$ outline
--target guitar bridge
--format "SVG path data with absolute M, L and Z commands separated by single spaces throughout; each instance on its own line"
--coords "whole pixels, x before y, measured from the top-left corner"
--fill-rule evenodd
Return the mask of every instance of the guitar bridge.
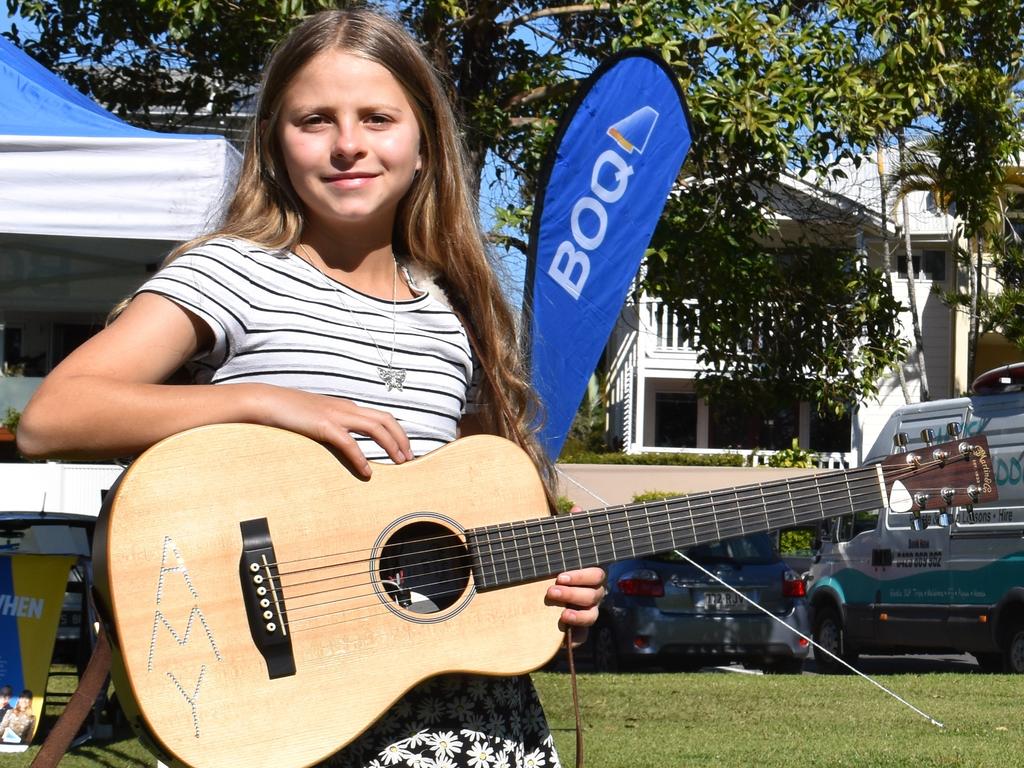
M 241 521 L 240 525 L 243 546 L 240 561 L 240 578 L 245 608 L 253 641 L 266 662 L 270 679 L 294 675 L 296 670 L 276 558 L 266 518 Z

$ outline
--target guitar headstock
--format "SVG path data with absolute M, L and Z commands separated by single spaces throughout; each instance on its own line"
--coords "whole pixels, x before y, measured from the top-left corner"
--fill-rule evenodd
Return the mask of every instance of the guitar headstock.
M 968 506 L 998 498 L 987 441 L 984 435 L 954 440 L 912 451 L 896 454 L 881 462 L 889 509 L 895 512 L 918 512 L 931 509 L 945 509 L 952 506 Z

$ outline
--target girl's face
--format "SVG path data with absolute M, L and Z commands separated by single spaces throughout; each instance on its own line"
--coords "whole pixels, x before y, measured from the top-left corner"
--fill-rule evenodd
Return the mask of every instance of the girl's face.
M 18 700 L 18 709 L 25 710 L 30 708 L 32 700 L 28 697 L 24 696 L 20 696 Z
M 333 232 L 360 230 L 390 238 L 397 206 L 410 187 L 421 164 L 419 128 L 414 110 L 402 87 L 386 67 L 343 51 L 334 50 L 321 53 L 299 70 L 283 94 L 277 133 L 289 179 L 304 207 L 308 227 Z

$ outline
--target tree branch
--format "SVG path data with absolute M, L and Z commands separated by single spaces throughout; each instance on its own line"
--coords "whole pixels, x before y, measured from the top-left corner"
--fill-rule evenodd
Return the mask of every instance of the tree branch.
M 550 85 L 542 86 L 511 96 L 505 105 L 506 109 L 526 105 L 538 101 L 550 98 L 556 98 L 575 89 L 578 84 L 578 80 L 573 79 Z
M 501 23 L 501 27 L 507 31 L 515 27 L 546 17 L 568 15 L 579 13 L 589 13 L 606 12 L 611 10 L 611 4 L 603 3 L 599 5 L 586 4 L 571 5 L 542 9 L 528 13 Z

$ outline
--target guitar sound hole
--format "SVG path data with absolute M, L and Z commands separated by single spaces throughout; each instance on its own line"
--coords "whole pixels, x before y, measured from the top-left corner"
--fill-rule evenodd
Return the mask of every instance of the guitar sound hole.
M 416 522 L 398 529 L 388 540 L 383 548 L 378 575 L 389 597 L 401 608 L 420 614 L 434 613 L 445 610 L 455 604 L 467 587 L 470 573 L 470 557 L 464 543 L 448 529 L 439 524 L 430 522 Z

